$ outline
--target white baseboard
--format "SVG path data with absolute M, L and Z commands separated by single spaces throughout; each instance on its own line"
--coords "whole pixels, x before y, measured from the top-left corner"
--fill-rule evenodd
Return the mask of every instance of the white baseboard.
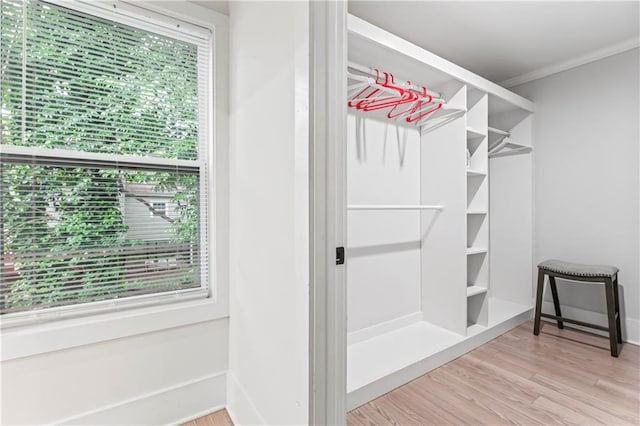
M 607 326 L 608 321 L 606 314 L 598 312 L 589 311 L 578 308 L 567 306 L 561 306 L 562 316 L 581 321 Z M 640 320 L 629 318 L 623 318 L 621 323 L 622 329 L 623 341 L 636 345 L 640 345 Z M 605 336 L 609 336 L 607 332 L 601 331 L 572 324 L 566 324 L 570 327 Z M 542 309 L 543 312 L 552 314 L 555 313 L 553 303 L 544 301 Z M 555 320 L 545 319 L 546 320 L 555 322 Z
M 397 318 L 378 324 L 348 333 L 347 340 L 348 345 L 357 343 L 404 327 L 422 321 L 423 314 L 420 311 Z
M 170 424 L 177 425 L 181 425 L 186 423 L 209 415 L 224 409 L 226 408 L 226 405 L 221 405 L 219 406 L 212 407 L 200 412 L 191 414 L 190 415 L 179 420 Z
M 227 404 L 226 409 L 234 425 L 238 426 L 245 425 L 250 425 L 254 426 L 261 425 L 266 425 L 266 423 L 242 386 L 232 372 L 228 370 L 227 375 Z
M 224 408 L 226 404 L 226 372 L 223 371 L 148 393 L 89 411 L 70 417 L 53 422 L 51 424 L 106 425 L 160 425 L 179 424 Z

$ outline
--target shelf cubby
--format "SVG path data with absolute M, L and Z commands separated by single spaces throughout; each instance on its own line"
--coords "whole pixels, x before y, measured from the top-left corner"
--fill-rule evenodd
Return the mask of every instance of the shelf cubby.
M 487 175 L 488 174 L 484 171 L 475 170 L 471 169 L 467 169 L 467 176 L 470 177 L 482 177 Z
M 484 287 L 472 285 L 471 286 L 467 286 L 467 297 L 469 297 L 484 293 L 486 293 L 488 289 Z
M 480 254 L 484 254 L 488 252 L 487 248 L 477 247 L 469 247 L 466 249 L 466 253 L 468 256 L 473 255 Z

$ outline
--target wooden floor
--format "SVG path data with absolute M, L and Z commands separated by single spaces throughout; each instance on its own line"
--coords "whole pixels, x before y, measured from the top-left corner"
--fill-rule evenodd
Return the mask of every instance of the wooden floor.
M 481 424 L 494 425 L 511 423 L 532 425 L 571 424 L 640 425 L 640 347 L 628 344 L 623 346 L 619 358 L 610 357 L 607 338 L 568 329 L 559 330 L 553 325 L 544 322 L 540 336 L 532 336 L 532 322 L 528 322 L 449 363 L 349 413 L 348 425 L 410 425 Z
M 540 336 L 532 336 L 532 322 L 528 322 L 457 359 L 349 413 L 348 422 L 349 426 L 370 425 L 434 425 L 457 424 L 480 425 L 518 424 L 535 425 L 569 424 L 592 425 L 596 424 L 615 425 L 625 424 L 640 425 L 640 347 L 628 344 L 623 345 L 619 358 L 614 358 L 609 355 L 608 339 L 570 329 L 560 330 L 548 323 L 544 323 Z M 190 426 L 233 425 L 225 410 L 189 423 Z
M 226 410 L 224 409 L 203 417 L 196 419 L 184 424 L 183 426 L 233 426 L 233 423 Z

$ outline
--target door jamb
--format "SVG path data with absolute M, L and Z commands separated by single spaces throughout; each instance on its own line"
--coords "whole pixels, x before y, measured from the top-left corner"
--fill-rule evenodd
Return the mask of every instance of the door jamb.
M 347 4 L 344 0 L 326 2 L 310 1 L 310 196 L 310 354 L 309 423 L 317 425 L 346 425 L 346 357 L 347 349 L 346 328 L 346 265 L 337 266 L 335 260 L 336 248 L 346 244 L 346 166 L 346 122 Z

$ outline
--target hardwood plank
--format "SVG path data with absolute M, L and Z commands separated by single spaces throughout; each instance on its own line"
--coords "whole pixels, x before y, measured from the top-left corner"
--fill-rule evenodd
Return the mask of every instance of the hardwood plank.
M 456 386 L 448 381 L 443 375 L 436 371 L 429 375 L 430 381 L 433 385 L 428 395 L 437 399 L 442 402 L 442 406 L 447 410 L 452 417 L 460 418 L 466 423 L 472 423 L 491 424 L 495 425 L 502 424 L 506 424 L 505 418 L 498 412 L 494 411 L 494 408 L 474 392 L 463 386 Z M 423 387 L 419 385 L 425 380 L 419 379 L 414 382 L 415 386 Z M 464 406 L 464 410 L 459 409 Z
M 539 345 L 545 348 L 553 348 L 562 353 L 573 355 L 590 363 L 597 362 L 599 366 L 605 364 L 626 374 L 628 369 L 633 369 L 638 374 L 637 367 L 640 361 L 640 353 L 637 346 L 624 344 L 618 358 L 611 357 L 610 354 L 608 339 L 588 333 L 567 329 L 561 330 L 551 328 L 551 332 L 544 331 L 544 334 L 554 338 L 550 339 L 538 340 Z M 527 333 L 526 329 L 517 328 L 513 333 Z M 599 342 L 599 345 L 594 344 L 590 342 Z M 594 351 L 593 348 L 599 348 L 599 351 Z
M 640 405 L 633 402 L 627 404 L 608 393 L 599 391 L 598 389 L 581 390 L 565 385 L 554 380 L 541 375 L 536 375 L 530 380 L 547 388 L 580 402 L 606 412 L 621 419 L 619 423 L 640 424 Z M 618 424 L 614 422 L 610 424 Z
M 348 425 L 417 424 L 421 425 L 440 424 L 561 424 L 640 424 L 640 347 L 624 343 L 619 359 L 609 356 L 608 338 L 568 328 L 561 330 L 547 323 L 539 336 L 533 336 L 531 320 L 463 356 L 349 413 Z
M 537 398 L 532 405 L 537 408 L 542 409 L 550 413 L 552 413 L 562 418 L 564 424 L 589 425 L 598 424 L 594 420 L 584 415 L 565 406 L 559 404 L 544 397 Z
M 471 383 L 480 381 L 485 385 L 480 391 L 496 394 L 507 400 L 517 399 L 517 403 L 528 400 L 531 402 L 541 396 L 547 396 L 557 401 L 561 401 L 575 406 L 584 412 L 591 412 L 593 407 L 598 407 L 593 413 L 594 418 L 599 419 L 610 424 L 624 423 L 626 419 L 631 422 L 636 418 L 634 414 L 637 403 L 628 401 L 602 393 L 597 392 L 599 398 L 590 398 L 582 392 L 571 387 L 557 383 L 538 374 L 527 380 L 486 361 L 479 360 L 471 355 L 467 359 L 476 361 L 474 375 L 464 378 Z M 470 362 L 464 357 L 451 364 L 451 368 L 465 368 L 465 363 Z M 585 389 L 590 393 L 594 393 L 595 387 Z M 457 372 L 458 376 L 464 377 L 464 372 Z M 442 370 L 450 366 L 446 365 Z M 466 366 L 466 370 L 472 369 Z M 606 410 L 611 407 L 615 409 Z M 605 407 L 604 411 L 601 407 Z
M 502 419 L 500 423 L 509 424 L 513 423 L 520 424 L 554 424 L 561 423 L 559 418 L 555 418 L 544 411 L 530 407 L 533 400 L 528 403 L 524 403 L 513 396 L 508 396 L 509 388 L 504 389 L 504 393 L 498 394 L 494 392 L 487 392 L 487 387 L 475 380 L 471 381 L 467 381 L 456 375 L 442 371 L 443 374 L 448 375 L 448 379 L 457 386 L 469 388 L 475 394 L 477 399 L 481 400 L 488 406 Z M 497 387 L 488 386 L 495 390 Z
M 548 342 L 529 342 L 521 341 L 515 355 L 519 357 L 524 356 L 527 360 L 548 364 L 548 368 L 560 367 L 573 374 L 579 375 L 582 379 L 595 383 L 599 377 L 595 372 L 606 367 L 609 379 L 623 386 L 628 386 L 633 390 L 640 391 L 640 373 L 637 366 L 632 367 L 621 361 L 617 362 L 610 359 L 616 359 L 612 357 L 608 353 L 604 354 L 596 352 L 591 355 L 585 354 L 586 348 L 577 345 L 571 350 L 571 344 L 565 341 L 555 341 Z M 503 341 L 497 341 L 494 345 L 506 352 L 513 351 L 514 345 L 505 345 Z M 521 349 L 527 349 L 526 354 Z
M 225 408 L 215 412 L 203 417 L 201 417 L 186 423 L 182 426 L 233 426 L 233 423 Z

